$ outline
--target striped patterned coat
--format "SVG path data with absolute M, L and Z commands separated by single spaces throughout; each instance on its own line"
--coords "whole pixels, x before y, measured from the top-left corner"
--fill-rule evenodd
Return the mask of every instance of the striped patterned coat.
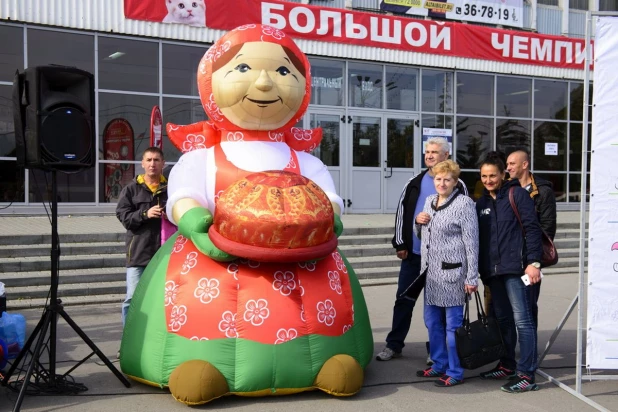
M 478 254 L 479 250 L 478 221 L 474 202 L 469 196 L 461 195 L 456 188 L 446 201 L 439 208 L 435 207 L 438 195 L 431 195 L 426 200 L 423 211 L 431 216 L 430 222 L 426 225 L 415 224 L 415 230 L 422 240 L 421 253 L 421 273 L 427 271 L 425 290 L 425 300 L 427 304 L 442 307 L 449 307 L 463 305 L 465 300 L 464 284 L 478 285 Z

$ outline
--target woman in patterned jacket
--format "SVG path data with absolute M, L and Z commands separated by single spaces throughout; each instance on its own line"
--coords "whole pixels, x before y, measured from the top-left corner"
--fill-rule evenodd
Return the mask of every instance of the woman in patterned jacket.
M 429 333 L 430 355 L 434 363 L 431 367 L 417 372 L 417 377 L 437 378 L 435 385 L 441 387 L 450 387 L 463 383 L 463 371 L 457 353 L 455 339 L 455 330 L 463 324 L 463 311 L 466 297 L 477 290 L 478 274 L 477 270 L 479 246 L 478 223 L 474 201 L 469 197 L 462 194 L 456 187 L 460 173 L 460 167 L 452 160 L 447 160 L 434 166 L 434 184 L 438 194 L 427 197 L 422 213 L 417 214 L 415 229 L 422 239 L 421 258 L 421 273 L 426 272 L 426 282 L 424 300 L 424 321 Z

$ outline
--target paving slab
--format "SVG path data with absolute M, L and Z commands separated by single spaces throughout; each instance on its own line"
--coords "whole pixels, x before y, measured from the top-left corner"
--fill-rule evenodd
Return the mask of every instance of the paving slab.
M 361 392 L 351 398 L 336 398 L 320 392 L 312 392 L 287 396 L 256 398 L 226 397 L 193 409 L 209 411 L 291 411 L 299 412 L 332 411 L 344 412 L 371 411 L 446 411 L 461 412 L 498 411 L 505 412 L 536 411 L 587 412 L 595 409 L 537 375 L 541 391 L 516 395 L 500 392 L 500 382 L 485 382 L 475 377 L 479 371 L 466 371 L 466 384 L 451 388 L 437 388 L 429 381 L 416 378 L 415 371 L 425 367 L 425 344 L 427 333 L 422 320 L 422 302 L 418 303 L 402 358 L 386 362 L 372 361 L 366 369 L 365 384 Z M 167 390 L 150 387 L 136 382 L 128 389 L 98 360 L 91 359 L 70 373 L 75 380 L 89 389 L 79 395 L 61 396 L 42 396 L 26 395 L 21 410 L 37 412 L 48 411 L 76 412 L 161 411 L 189 411 L 188 407 L 175 401 Z M 105 304 L 96 306 L 70 306 L 66 311 L 109 358 L 114 360 L 121 336 L 120 305 Z M 544 279 L 540 305 L 539 348 L 543 348 L 576 294 L 578 279 L 573 275 L 555 275 Z M 567 323 L 543 364 L 542 369 L 570 385 L 574 385 L 576 344 L 576 321 L 574 313 Z M 391 324 L 393 300 L 396 288 L 394 284 L 382 285 L 363 287 L 368 306 L 375 342 L 375 353 L 380 351 Z M 58 371 L 63 373 L 89 353 L 88 347 L 61 318 L 58 327 Z M 618 393 L 616 381 L 583 381 L 583 393 L 610 411 L 618 411 Z M 11 410 L 18 395 L 6 388 L 0 388 L 0 411 Z M 23 310 L 30 331 L 42 315 L 40 310 Z M 596 374 L 611 374 L 617 371 L 590 371 Z

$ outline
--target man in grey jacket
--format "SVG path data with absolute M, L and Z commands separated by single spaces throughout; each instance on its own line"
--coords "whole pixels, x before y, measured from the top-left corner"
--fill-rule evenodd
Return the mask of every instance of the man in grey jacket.
M 449 158 L 449 143 L 445 138 L 437 137 L 427 140 L 424 158 L 427 169 L 409 180 L 403 189 L 396 214 L 395 233 L 392 242 L 398 258 L 402 260 L 399 276 L 393 315 L 392 328 L 386 339 L 386 346 L 375 358 L 380 361 L 387 361 L 401 356 L 402 349 L 405 345 L 404 341 L 410 329 L 412 314 L 416 301 L 424 285 L 422 281 L 416 282 L 421 273 L 421 241 L 414 233 L 414 220 L 417 214 L 422 211 L 427 197 L 437 192 L 434 186 L 432 167 Z M 416 285 L 411 293 L 403 296 L 403 292 L 407 290 L 412 284 Z M 462 188 L 467 196 L 467 191 L 462 183 Z

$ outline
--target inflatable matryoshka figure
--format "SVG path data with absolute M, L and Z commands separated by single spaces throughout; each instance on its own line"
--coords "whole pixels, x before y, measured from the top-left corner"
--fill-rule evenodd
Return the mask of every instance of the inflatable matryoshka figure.
M 148 266 L 133 297 L 125 327 L 121 349 L 121 369 L 132 378 L 158 386 L 168 386 L 176 399 L 190 405 L 201 404 L 225 395 L 261 396 L 292 393 L 317 389 L 342 397 L 357 393 L 362 386 L 364 370 L 373 354 L 373 340 L 364 296 L 351 266 L 336 248 L 336 238 L 343 230 L 339 216 L 344 205 L 323 162 L 308 153 L 318 145 L 322 131 L 295 129 L 309 103 L 310 77 L 308 60 L 289 37 L 272 27 L 248 24 L 226 34 L 207 51 L 197 71 L 200 98 L 210 120 L 186 126 L 168 125 L 169 138 L 185 152 L 169 176 L 167 212 L 179 232 L 164 244 Z

